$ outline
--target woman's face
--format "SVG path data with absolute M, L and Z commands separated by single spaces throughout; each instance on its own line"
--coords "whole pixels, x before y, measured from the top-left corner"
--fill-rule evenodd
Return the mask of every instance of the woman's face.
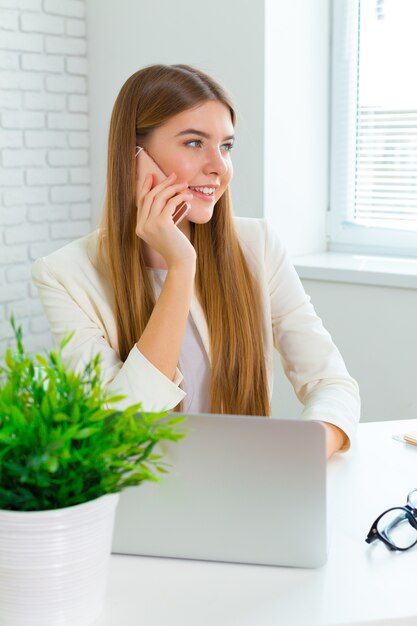
M 232 178 L 233 172 L 230 150 L 233 144 L 234 131 L 229 108 L 219 101 L 208 101 L 194 108 L 184 111 L 172 117 L 162 126 L 154 130 L 145 145 L 148 152 L 168 177 L 174 171 L 177 176 L 175 183 L 186 182 L 189 187 L 206 188 L 199 192 L 193 189 L 194 196 L 191 202 L 191 208 L 185 219 L 180 223 L 179 227 L 186 227 L 187 220 L 196 223 L 206 223 L 211 219 L 215 203 L 223 194 Z M 214 193 L 206 193 L 211 189 Z

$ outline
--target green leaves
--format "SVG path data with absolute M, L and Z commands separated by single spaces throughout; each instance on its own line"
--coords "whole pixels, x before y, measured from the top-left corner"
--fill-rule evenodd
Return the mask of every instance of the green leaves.
M 124 396 L 111 396 L 101 380 L 99 355 L 95 356 L 79 374 L 67 369 L 62 360 L 62 351 L 74 334 L 64 337 L 58 351 L 53 350 L 45 356 L 37 355 L 33 358 L 24 351 L 21 327 L 16 328 L 13 316 L 10 321 L 15 333 L 17 348 L 14 353 L 10 348 L 5 351 L 4 364 L 0 366 L 0 509 L 20 510 L 24 511 L 60 508 L 88 501 L 105 494 L 120 491 L 126 487 L 140 484 L 144 480 L 158 480 L 158 475 L 166 472 L 160 456 L 154 453 L 155 446 L 162 440 L 178 442 L 185 434 L 177 429 L 185 418 L 171 417 L 165 413 L 153 414 L 141 412 L 141 404 L 133 405 L 123 411 L 112 408 Z

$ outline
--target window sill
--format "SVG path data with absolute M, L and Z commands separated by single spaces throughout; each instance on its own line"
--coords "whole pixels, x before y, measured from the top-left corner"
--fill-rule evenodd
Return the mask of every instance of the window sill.
M 359 284 L 412 289 L 417 289 L 417 259 L 413 258 L 384 257 L 359 254 L 349 254 L 333 252 L 322 253 L 295 257 L 291 258 L 301 279 Z

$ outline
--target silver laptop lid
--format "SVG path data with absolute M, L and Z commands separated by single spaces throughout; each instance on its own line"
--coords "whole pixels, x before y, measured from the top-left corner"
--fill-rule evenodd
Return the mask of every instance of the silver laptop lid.
M 116 517 L 112 552 L 129 554 L 304 567 L 317 567 L 323 565 L 327 559 L 326 536 L 326 474 L 325 429 L 322 423 L 241 416 L 205 415 L 190 415 L 183 426 L 189 433 L 180 443 L 164 446 L 165 460 L 173 466 L 159 483 L 145 483 L 122 493 Z

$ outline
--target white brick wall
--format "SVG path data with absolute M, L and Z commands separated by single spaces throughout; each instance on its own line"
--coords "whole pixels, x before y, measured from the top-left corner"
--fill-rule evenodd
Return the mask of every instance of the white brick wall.
M 12 336 L 9 320 L 12 311 L 18 323 L 23 327 L 25 343 L 29 350 L 42 351 L 51 347 L 52 342 L 45 316 L 30 278 L 30 267 L 34 260 L 89 232 L 91 227 L 87 76 L 88 72 L 85 9 L 85 0 L 0 0 L 0 361 Z

